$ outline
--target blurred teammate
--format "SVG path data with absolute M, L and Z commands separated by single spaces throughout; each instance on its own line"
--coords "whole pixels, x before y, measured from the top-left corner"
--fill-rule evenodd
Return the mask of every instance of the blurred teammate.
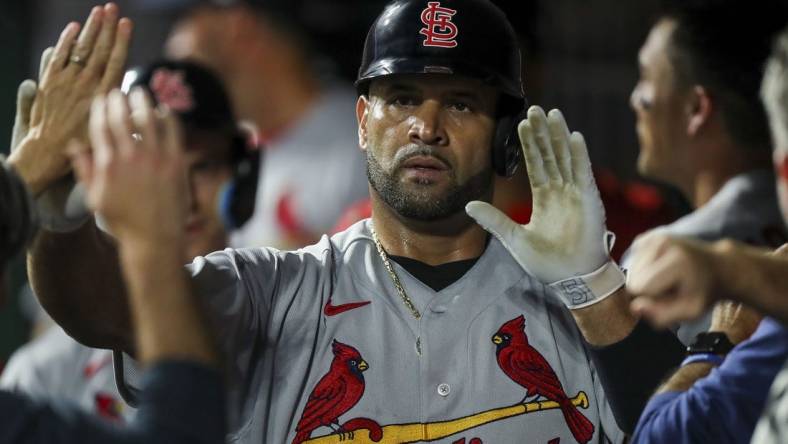
M 231 240 L 234 246 L 271 246 L 281 248 L 297 248 L 314 242 L 323 234 L 329 232 L 346 208 L 367 195 L 363 158 L 357 150 L 356 130 L 353 115 L 355 96 L 351 88 L 334 80 L 321 78 L 306 44 L 304 32 L 287 14 L 287 6 L 275 6 L 263 1 L 241 1 L 229 6 L 220 6 L 220 2 L 207 2 L 188 13 L 175 26 L 167 42 L 166 52 L 170 57 L 191 59 L 201 62 L 216 72 L 227 87 L 238 118 L 251 123 L 258 131 L 265 148 L 263 155 L 255 216 Z
M 768 54 L 771 39 L 785 22 L 786 12 L 784 1 L 766 1 L 756 7 L 739 0 L 672 1 L 660 14 L 639 54 L 641 77 L 632 94 L 632 104 L 638 119 L 637 128 L 641 146 L 638 167 L 642 174 L 677 186 L 696 208 L 694 212 L 659 231 L 686 237 L 713 239 L 728 237 L 759 245 L 778 245 L 785 241 L 784 231 L 775 196 L 770 161 L 770 140 L 765 112 L 757 97 L 764 62 Z M 671 332 L 656 332 L 629 310 L 630 295 L 623 289 L 605 300 L 571 312 L 586 341 L 594 346 L 590 351 L 619 423 L 625 431 L 632 433 L 647 401 L 664 379 L 684 358 L 687 345 L 694 352 L 700 352 L 712 338 L 726 337 L 734 343 L 747 338 L 758 323 L 747 310 L 719 311 L 716 316 L 678 329 L 679 342 Z M 747 33 L 729 32 L 745 22 L 757 22 L 761 25 Z M 621 383 L 637 379 L 638 384 Z M 772 330 L 767 335 L 780 333 Z
M 633 280 L 627 284 L 631 292 L 638 296 L 632 304 L 633 308 L 661 325 L 695 319 L 711 306 L 726 299 L 743 303 L 781 322 L 783 332 L 788 321 L 788 250 L 784 247 L 773 255 L 729 240 L 710 243 L 692 242 L 664 235 L 655 235 L 639 240 L 633 260 Z M 788 118 L 788 32 L 784 30 L 776 41 L 763 81 L 762 97 L 768 111 L 774 145 L 774 167 L 777 172 L 777 187 L 784 220 L 788 221 Z M 774 357 L 763 351 L 768 347 L 786 346 L 788 335 L 784 334 L 781 343 L 752 340 L 731 351 L 723 362 L 718 374 L 733 375 L 721 380 L 712 376 L 693 385 L 695 394 L 710 392 L 709 385 L 718 382 L 725 387 L 713 387 L 717 392 L 732 391 L 759 397 L 761 407 L 774 372 L 788 357 L 788 353 Z M 786 440 L 786 377 L 788 370 L 784 368 L 775 380 L 766 410 L 752 438 L 752 443 L 778 443 Z M 745 416 L 751 428 L 738 432 L 739 441 L 747 440 L 760 410 L 751 411 L 738 399 L 715 398 L 716 413 L 726 406 L 738 416 Z M 651 410 L 642 421 L 642 434 L 647 437 L 652 424 L 662 421 L 661 416 L 670 414 L 664 404 Z M 671 403 L 692 406 L 690 394 L 683 394 Z M 763 323 L 779 324 L 768 318 Z M 735 373 L 721 370 L 735 368 Z M 751 354 L 744 359 L 739 357 L 746 353 Z M 661 427 L 659 433 L 666 431 Z
M 189 172 L 189 187 L 181 199 L 189 206 L 184 232 L 187 242 L 185 260 L 225 248 L 227 244 L 227 230 L 219 210 L 219 202 L 239 163 L 255 160 L 254 153 L 247 150 L 246 139 L 239 129 L 223 87 L 211 72 L 194 63 L 162 61 L 126 74 L 125 92 L 138 85 L 148 91 L 157 103 L 166 106 L 175 113 L 184 126 L 186 167 Z M 116 387 L 112 351 L 86 347 L 70 338 L 60 327 L 54 326 L 41 337 L 16 352 L 11 358 L 0 378 L 0 387 L 46 399 L 67 399 L 80 405 L 86 410 L 114 420 L 127 420 L 133 416 L 134 410 L 124 403 Z

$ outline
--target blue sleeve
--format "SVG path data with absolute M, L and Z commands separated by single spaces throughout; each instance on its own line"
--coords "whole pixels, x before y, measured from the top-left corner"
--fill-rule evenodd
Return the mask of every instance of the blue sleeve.
M 0 391 L 0 442 L 24 444 L 96 444 L 103 443 L 136 444 L 223 443 L 226 427 L 224 390 L 219 372 L 194 363 L 174 362 L 162 362 L 150 369 L 146 376 L 145 385 L 136 419 L 126 427 L 121 427 L 83 412 L 73 405 L 56 402 L 46 403 L 35 401 L 18 394 Z
M 732 443 L 749 443 L 756 423 L 763 409 L 772 382 L 788 357 L 788 331 L 773 319 L 765 318 L 755 334 L 732 350 L 719 368 L 713 369 L 708 376 L 697 381 L 688 391 L 663 393 L 651 399 L 639 421 L 633 437 L 632 443 L 699 442 Z

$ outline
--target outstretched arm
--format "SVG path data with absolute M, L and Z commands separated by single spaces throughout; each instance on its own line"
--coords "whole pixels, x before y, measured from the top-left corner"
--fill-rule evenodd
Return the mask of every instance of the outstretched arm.
M 550 288 L 552 293 L 569 309 L 587 343 L 612 410 L 620 427 L 626 432 L 632 432 L 638 418 L 648 399 L 667 372 L 681 361 L 684 349 L 673 334 L 653 331 L 629 310 L 630 297 L 624 287 L 625 277 L 609 256 L 604 209 L 593 176 L 584 138 L 579 132 L 570 132 L 559 110 L 553 110 L 546 116 L 540 107 L 530 107 L 527 118 L 518 127 L 533 197 L 533 211 L 529 225 L 519 225 L 491 206 L 482 202 L 470 202 L 467 207 L 468 214 L 500 240 L 525 270 Z M 630 384 L 634 378 L 639 384 Z
M 633 274 L 627 286 L 637 297 L 632 302 L 633 311 L 641 313 L 657 325 L 671 325 L 681 321 L 695 319 L 719 301 L 726 299 L 737 301 L 788 324 L 788 244 L 774 253 L 729 240 L 724 240 L 711 243 L 675 238 L 664 235 L 650 235 L 638 240 L 633 247 Z

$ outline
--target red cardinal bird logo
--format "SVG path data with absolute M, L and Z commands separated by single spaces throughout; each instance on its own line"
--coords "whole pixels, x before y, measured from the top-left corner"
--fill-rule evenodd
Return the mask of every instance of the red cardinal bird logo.
M 368 369 L 368 365 L 361 356 L 358 350 L 353 347 L 334 340 L 332 344 L 332 349 L 334 356 L 329 370 L 318 382 L 309 397 L 296 428 L 296 435 L 292 444 L 300 443 L 310 438 L 312 431 L 321 426 L 331 427 L 335 432 L 344 432 L 337 419 L 354 406 L 360 399 L 363 394 L 365 387 L 363 372 Z
M 530 346 L 524 329 L 525 323 L 524 316 L 520 316 L 503 324 L 492 338 L 492 342 L 496 345 L 496 352 L 498 364 L 505 374 L 515 382 L 526 389 L 526 398 L 533 396 L 541 396 L 559 404 L 568 427 L 576 440 L 583 444 L 591 440 L 594 432 L 594 426 L 572 403 L 564 391 L 560 382 L 552 368 L 543 356 L 534 348 Z

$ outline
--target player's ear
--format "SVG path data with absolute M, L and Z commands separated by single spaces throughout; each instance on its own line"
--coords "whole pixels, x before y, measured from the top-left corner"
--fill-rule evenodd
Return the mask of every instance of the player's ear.
M 369 102 L 367 96 L 363 95 L 360 95 L 357 101 L 356 110 L 356 114 L 358 125 L 358 130 L 359 146 L 363 152 L 367 150 L 367 131 L 366 127 L 369 107 Z
M 714 106 L 712 99 L 707 89 L 699 85 L 695 85 L 691 90 L 687 105 L 688 122 L 687 127 L 687 134 L 691 137 L 697 135 L 706 124 L 710 121 Z

